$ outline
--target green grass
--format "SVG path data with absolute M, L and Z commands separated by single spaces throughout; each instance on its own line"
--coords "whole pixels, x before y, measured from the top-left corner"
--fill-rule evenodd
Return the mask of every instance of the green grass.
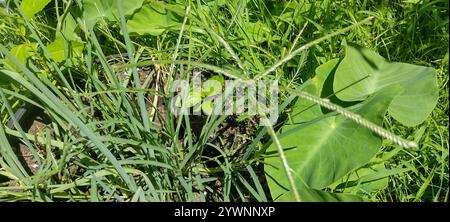
M 282 89 L 280 98 L 285 106 L 289 103 L 291 90 L 310 78 L 318 65 L 342 55 L 342 40 L 354 42 L 375 50 L 389 60 L 433 67 L 437 69 L 440 94 L 438 105 L 428 119 L 422 124 L 413 128 L 403 126 L 388 116 L 384 119 L 384 127 L 394 133 L 419 144 L 418 149 L 402 149 L 386 140 L 378 157 L 395 152 L 384 164 L 389 169 L 408 167 L 414 170 L 390 176 L 388 186 L 368 195 L 369 199 L 376 201 L 448 201 L 449 154 L 448 134 L 448 1 L 423 0 L 419 2 L 346 0 L 338 1 L 275 1 L 269 0 L 187 1 L 166 1 L 183 5 L 180 19 L 184 27 L 156 36 L 138 36 L 128 33 L 123 10 L 119 10 L 119 22 L 108 25 L 103 21 L 93 30 L 80 30 L 80 36 L 86 43 L 83 56 L 75 57 L 68 62 L 56 63 L 45 49 L 54 37 L 54 31 L 70 1 L 58 1 L 58 13 L 53 2 L 32 20 L 24 19 L 10 0 L 8 16 L 0 16 L 0 55 L 4 58 L 14 46 L 27 42 L 38 43 L 41 49 L 26 65 L 17 65 L 18 72 L 1 70 L 0 83 L 0 119 L 4 125 L 24 101 L 39 105 L 48 113 L 52 121 L 48 131 L 33 137 L 18 127 L 17 131 L 0 126 L 0 201 L 263 201 L 270 201 L 264 182 L 260 180 L 262 157 L 268 141 L 277 139 L 273 128 L 255 128 L 252 118 L 241 120 L 236 116 L 184 116 L 177 119 L 168 109 L 160 110 L 172 95 L 168 91 L 169 83 L 177 76 L 188 80 L 194 71 L 202 67 L 207 77 L 220 72 L 230 79 L 270 78 L 279 80 Z M 40 163 L 39 171 L 33 176 L 23 168 L 23 164 L 15 156 L 6 135 L 13 135 L 28 143 Z M 328 34 L 343 31 L 348 27 L 371 16 L 376 18 L 363 25 L 351 27 L 347 32 L 333 36 Z M 136 65 L 152 67 L 151 74 L 141 79 Z M 134 52 L 138 55 L 129 57 L 117 56 L 114 63 L 107 61 L 109 55 Z M 248 24 L 272 31 L 270 35 L 247 28 Z M 119 77 L 118 70 L 126 70 L 129 78 Z M 294 58 L 288 61 L 280 63 L 285 56 Z M 295 50 L 304 45 L 310 46 L 302 50 Z M 323 42 L 313 42 L 324 37 Z M 156 60 L 165 62 L 154 65 Z M 278 62 L 279 66 L 269 69 Z

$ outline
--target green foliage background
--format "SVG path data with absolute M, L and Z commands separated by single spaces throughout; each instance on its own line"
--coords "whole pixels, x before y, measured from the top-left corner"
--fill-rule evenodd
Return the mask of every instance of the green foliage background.
M 42 135 L 38 138 L 29 137 L 19 130 L 15 131 L 2 127 L 0 133 L 0 145 L 4 149 L 0 170 L 0 200 L 10 201 L 25 200 L 111 201 L 270 201 L 266 186 L 258 180 L 258 170 L 271 137 L 249 127 L 236 133 L 249 140 L 241 145 L 235 141 L 220 145 L 216 143 L 220 136 L 214 131 L 226 118 L 209 118 L 197 134 L 190 127 L 181 131 L 181 125 L 188 125 L 195 120 L 188 118 L 181 120 L 166 116 L 159 129 L 147 119 L 158 117 L 158 111 L 146 112 L 146 96 L 162 99 L 168 97 L 157 92 L 138 90 L 150 80 L 139 80 L 137 69 L 128 67 L 129 80 L 117 79 L 116 67 L 105 62 L 108 56 L 120 53 L 137 54 L 136 58 L 116 57 L 116 63 L 148 62 L 153 60 L 170 61 L 158 67 L 159 78 L 167 83 L 175 74 L 175 70 L 183 70 L 180 65 L 172 65 L 171 60 L 178 59 L 190 69 L 201 64 L 215 73 L 242 73 L 225 77 L 252 78 L 262 72 L 298 47 L 371 16 L 376 19 L 314 45 L 279 67 L 266 78 L 278 79 L 283 89 L 280 96 L 285 105 L 291 100 L 291 89 L 300 88 L 303 83 L 320 76 L 318 67 L 345 57 L 344 42 L 355 43 L 381 55 L 388 61 L 413 64 L 435 69 L 439 92 L 430 103 L 437 99 L 436 109 L 431 107 L 423 113 L 415 113 L 402 119 L 394 114 L 374 117 L 374 121 L 395 134 L 419 144 L 417 149 L 404 149 L 387 140 L 379 141 L 382 147 L 368 163 L 327 187 L 316 184 L 315 190 L 299 189 L 300 194 L 308 201 L 358 201 L 362 200 L 383 201 L 448 201 L 448 105 L 448 6 L 448 1 L 441 0 L 377 1 L 356 0 L 324 1 L 294 0 L 287 1 L 265 0 L 196 1 L 178 0 L 166 1 L 122 0 L 124 9 L 118 10 L 116 0 L 82 0 L 6 1 L 6 6 L 0 8 L 0 39 L 3 68 L 0 73 L 1 121 L 4 126 L 24 100 L 44 108 L 52 117 L 55 136 Z M 42 166 L 36 175 L 29 176 L 7 148 L 9 144 L 5 137 L 13 134 L 30 147 Z M 341 105 L 349 107 L 356 98 L 338 94 L 329 101 L 346 100 Z M 9 50 L 25 66 L 19 67 L 5 56 Z M 44 145 L 47 155 L 38 154 L 38 147 L 32 145 L 36 140 Z M 425 116 L 431 112 L 423 123 L 410 117 Z M 235 124 L 250 125 L 246 116 Z M 74 174 L 70 171 L 75 165 L 80 170 Z M 189 72 L 181 72 L 182 77 L 189 78 Z M 325 112 L 316 105 L 314 112 Z M 93 118 L 94 109 L 101 119 Z M 285 200 L 293 200 L 292 196 L 284 196 Z M 22 17 L 18 9 L 19 4 L 23 12 Z M 283 112 L 283 117 L 289 116 L 289 112 Z M 19 185 L 20 191 L 11 185 Z M 378 114 L 386 111 L 380 108 Z

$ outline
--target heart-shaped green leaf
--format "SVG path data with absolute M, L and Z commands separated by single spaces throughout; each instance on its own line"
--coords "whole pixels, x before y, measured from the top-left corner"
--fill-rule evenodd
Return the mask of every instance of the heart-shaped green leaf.
M 377 191 L 382 189 L 388 185 L 388 177 L 383 175 L 378 177 L 374 177 L 378 174 L 386 172 L 387 170 L 384 165 L 384 163 L 380 163 L 382 164 L 377 164 L 370 167 L 363 168 L 356 170 L 340 180 L 339 181 L 334 188 L 337 189 L 342 190 L 342 192 L 356 194 L 361 195 L 366 195 Z
M 37 46 L 39 46 L 35 43 L 26 43 L 18 45 L 11 49 L 10 53 L 16 57 L 18 61 L 19 61 L 23 64 L 26 65 L 28 58 L 35 54 L 37 50 Z M 21 72 L 20 71 L 8 57 L 7 59 L 6 57 L 5 62 L 15 70 L 19 72 Z
M 56 33 L 56 38 L 63 38 L 68 40 L 81 42 L 82 41 L 81 39 L 78 35 L 76 31 L 78 25 L 77 23 L 71 14 L 69 12 L 66 17 L 64 21 L 62 26 L 61 31 Z
M 80 54 L 83 49 L 84 45 L 82 43 L 74 41 L 65 41 L 65 40 L 61 38 L 57 38 L 56 40 L 51 43 L 46 47 L 49 53 L 53 59 L 57 62 L 61 62 L 65 60 L 66 56 L 70 57 L 76 54 Z
M 216 75 L 210 78 L 202 84 L 202 97 L 207 97 L 216 95 L 222 92 L 222 90 L 224 83 L 224 79 L 223 77 L 219 75 Z
M 187 101 L 187 107 L 192 107 L 196 105 L 202 101 L 201 92 L 200 90 L 190 90 L 188 94 Z
M 10 50 L 10 53 L 14 55 L 19 62 L 25 65 L 27 64 L 28 59 L 34 55 L 37 51 L 38 44 L 34 43 L 25 43 L 16 46 Z M 4 87 L 5 88 L 11 87 L 14 89 L 19 89 L 9 77 L 2 73 L 0 73 L 0 86 Z M 4 67 L 7 69 L 21 73 L 20 69 L 8 58 L 6 58 L 1 62 L 5 64 Z
M 206 115 L 210 115 L 212 112 L 214 108 L 214 104 L 212 100 L 207 100 L 203 102 L 201 106 L 202 110 Z
M 132 17 L 127 23 L 129 33 L 136 33 L 140 35 L 144 35 L 148 34 L 157 36 L 168 30 L 181 27 L 181 23 L 179 18 L 172 12 L 168 10 L 159 4 L 144 4 Z
M 119 16 L 117 4 L 117 0 L 83 0 L 84 16 L 89 27 L 94 25 L 101 18 L 103 18 L 107 21 L 120 21 Z M 135 11 L 140 8 L 145 0 L 123 0 L 122 3 L 123 11 L 125 16 L 131 15 Z
M 304 202 L 366 202 L 369 201 L 359 196 L 350 194 L 334 193 L 327 192 L 319 190 L 307 188 L 301 188 L 303 189 L 298 189 L 298 192 L 301 197 L 301 201 Z M 275 201 L 280 202 L 290 202 L 295 199 L 294 198 L 292 192 L 287 192 L 275 200 Z
M 367 166 L 357 169 L 331 185 L 328 188 L 342 192 L 364 196 L 370 197 L 373 193 L 378 191 L 384 188 L 388 185 L 388 177 L 394 175 L 400 174 L 412 170 L 409 168 L 404 168 L 386 169 L 384 161 L 378 158 L 373 158 L 375 159 L 371 160 L 372 164 L 368 164 Z
M 340 115 L 324 114 L 321 108 L 309 101 L 299 98 L 293 109 L 293 113 L 301 112 L 298 116 L 292 117 L 293 123 L 282 127 L 278 136 L 285 153 L 288 162 L 293 171 L 298 184 L 304 183 L 309 187 L 315 189 L 322 189 L 344 176 L 351 171 L 364 165 L 376 154 L 380 147 L 382 140 L 369 130 L 354 122 Z M 265 170 L 268 177 L 269 186 L 273 197 L 284 195 L 289 189 L 288 182 L 283 172 L 282 165 L 273 144 L 267 151 Z M 381 123 L 394 93 L 379 93 L 370 97 L 365 101 L 348 109 L 375 123 Z M 338 64 L 338 60 L 332 60 L 319 67 L 316 71 L 316 75 L 304 90 L 314 95 L 320 95 L 324 82 Z
M 382 57 L 376 53 L 368 49 L 349 43 L 346 47 L 346 55 L 337 69 L 335 75 L 334 86 L 333 86 L 338 98 L 344 101 L 361 101 L 374 93 L 394 87 L 400 87 L 404 91 L 396 96 L 389 107 L 389 114 L 401 123 L 407 126 L 414 126 L 423 122 L 428 116 L 436 105 L 438 97 L 438 90 L 435 70 L 432 68 L 402 63 L 392 63 L 387 61 Z M 337 92 L 347 87 L 349 87 L 341 92 Z
M 47 4 L 50 3 L 51 0 L 22 0 L 20 7 L 21 7 L 23 11 L 26 18 L 29 19 L 33 18 L 37 13 L 44 9 Z

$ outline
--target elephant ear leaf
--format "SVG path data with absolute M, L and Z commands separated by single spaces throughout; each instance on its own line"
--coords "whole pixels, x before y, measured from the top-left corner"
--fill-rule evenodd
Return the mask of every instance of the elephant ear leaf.
M 82 51 L 84 46 L 81 42 L 73 41 L 67 41 L 62 38 L 57 38 L 57 39 L 48 45 L 47 44 L 47 49 L 49 53 L 54 60 L 54 61 L 59 63 L 63 61 L 67 58 L 66 57 L 70 58 L 76 55 L 80 55 Z
M 127 23 L 128 29 L 130 33 L 136 33 L 140 35 L 147 35 L 147 34 L 155 36 L 161 35 L 163 33 L 168 30 L 174 29 L 178 29 L 181 25 L 180 18 L 173 12 L 164 8 L 169 5 L 153 4 L 144 4 L 132 17 Z
M 339 99 L 345 101 L 361 101 L 375 93 L 397 87 L 402 90 L 402 93 L 396 95 L 388 109 L 390 115 L 404 125 L 409 126 L 414 126 L 423 122 L 429 115 L 436 105 L 438 98 L 438 89 L 435 69 L 427 67 L 403 63 L 390 62 L 371 50 L 349 43 L 346 47 L 346 55 L 340 64 L 336 71 L 333 86 L 334 91 Z
M 314 189 L 306 188 L 301 188 L 303 189 L 298 189 L 298 192 L 301 197 L 301 201 L 304 202 L 369 202 L 369 200 L 363 198 L 357 195 L 340 193 L 332 193 Z M 275 200 L 275 201 L 280 202 L 289 202 L 293 200 L 294 198 L 292 192 L 287 192 Z
M 98 20 L 103 18 L 107 21 L 120 21 L 119 17 L 117 4 L 117 0 L 83 0 L 84 16 L 89 27 L 95 25 Z M 125 16 L 128 16 L 141 7 L 145 0 L 123 0 L 122 3 L 123 11 Z
M 319 190 L 326 187 L 350 172 L 366 164 L 380 149 L 382 140 L 367 129 L 352 120 L 333 113 L 324 114 L 321 108 L 310 101 L 299 98 L 293 108 L 293 113 L 299 113 L 299 115 L 291 117 L 293 123 L 284 125 L 279 132 L 278 137 L 283 148 L 288 162 L 296 179 L 296 184 L 304 184 L 309 188 Z M 290 192 L 288 182 L 283 172 L 282 164 L 276 152 L 275 146 L 271 145 L 266 152 L 265 169 L 272 197 L 276 198 Z M 394 94 L 388 91 L 370 96 L 367 100 L 348 108 L 348 109 L 377 124 L 381 123 Z M 338 60 L 331 60 L 316 69 L 316 75 L 303 90 L 318 97 L 320 95 L 325 81 L 338 64 Z

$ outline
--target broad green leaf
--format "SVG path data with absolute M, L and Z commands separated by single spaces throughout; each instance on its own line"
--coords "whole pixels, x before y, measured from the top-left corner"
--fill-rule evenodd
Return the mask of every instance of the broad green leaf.
M 299 98 L 293 109 L 293 114 L 302 111 L 299 115 L 292 118 L 293 124 L 283 126 L 280 131 L 279 138 L 289 164 L 293 171 L 298 184 L 304 183 L 309 187 L 315 189 L 321 189 L 326 187 L 350 172 L 366 164 L 379 150 L 382 140 L 371 132 L 353 121 L 339 115 L 324 115 L 320 107 L 316 105 L 312 107 L 313 103 Z M 268 147 L 265 168 L 271 193 L 274 198 L 287 192 L 289 185 L 283 171 L 281 162 L 277 154 L 274 145 Z M 371 121 L 380 124 L 393 97 L 386 93 L 373 95 L 366 101 L 349 108 L 354 112 Z M 338 64 L 338 60 L 332 60 L 317 68 L 316 75 L 304 90 L 314 95 L 320 95 L 325 80 Z
M 222 85 L 226 84 L 225 83 L 224 77 L 221 75 L 216 75 L 212 76 L 209 80 L 213 80 L 217 81 Z
M 179 18 L 172 12 L 166 9 L 160 4 L 144 4 L 132 17 L 127 23 L 129 33 L 136 33 L 140 35 L 144 35 L 148 34 L 156 36 L 161 34 L 166 31 L 172 29 L 176 29 L 182 26 Z
M 201 106 L 202 110 L 205 114 L 210 115 L 212 113 L 214 106 L 214 104 L 212 100 L 207 100 L 203 102 Z
M 344 179 L 333 188 L 343 191 L 342 192 L 361 195 L 368 195 L 374 192 L 376 192 L 384 188 L 388 185 L 388 177 L 394 175 L 406 172 L 412 169 L 408 168 L 386 169 L 383 162 L 369 167 L 361 168 L 353 172 Z
M 363 196 L 367 196 L 369 199 L 376 192 L 385 188 L 388 184 L 388 177 L 394 175 L 395 175 L 412 170 L 409 168 L 403 168 L 387 169 L 385 166 L 385 162 L 390 159 L 399 152 L 403 148 L 398 148 L 388 152 L 383 152 L 381 156 L 373 158 L 366 166 L 360 168 L 350 173 L 341 179 L 328 186 L 330 189 L 345 193 L 355 194 Z
M 77 54 L 81 54 L 81 53 L 83 49 L 83 44 L 79 42 L 73 41 L 66 41 L 61 38 L 59 38 L 54 41 L 48 45 L 46 47 L 48 51 L 52 57 L 56 62 L 61 62 L 65 60 L 67 54 L 70 57 Z M 70 43 L 70 48 L 69 46 Z
M 303 189 L 298 189 L 299 194 L 301 197 L 301 201 L 304 202 L 367 202 L 367 200 L 359 196 L 350 194 L 334 193 L 327 192 L 319 190 L 306 188 L 301 188 Z M 293 196 L 292 192 L 287 192 L 275 200 L 275 201 L 280 202 L 290 202 L 295 199 Z
M 361 195 L 366 195 L 371 193 L 376 192 L 384 188 L 388 185 L 388 176 L 375 176 L 387 170 L 384 165 L 384 163 L 380 163 L 382 164 L 377 164 L 373 166 L 361 168 L 355 171 L 350 173 L 350 174 L 339 181 L 334 188 L 342 191 L 342 192 Z
M 18 45 L 11 49 L 10 53 L 16 57 L 19 62 L 25 65 L 27 64 L 27 62 L 28 58 L 35 54 L 37 50 L 37 44 L 33 43 L 26 43 Z M 8 65 L 12 67 L 15 71 L 20 71 L 20 69 L 18 69 L 10 59 L 6 58 L 5 61 Z
M 192 107 L 196 105 L 202 101 L 201 92 L 200 90 L 190 90 L 187 96 L 186 105 L 186 107 Z
M 183 107 L 184 103 L 183 105 L 184 102 L 187 109 L 196 105 L 200 105 L 197 107 L 197 111 L 199 111 L 201 107 L 201 104 L 199 104 L 202 100 L 201 91 L 197 90 L 190 90 L 187 94 L 185 100 L 183 100 L 183 96 L 181 95 L 176 97 L 175 103 L 176 107 L 180 108 Z
M 222 87 L 224 84 L 224 79 L 223 77 L 219 75 L 215 75 L 203 83 L 202 92 L 202 97 L 207 97 L 216 95 L 222 92 Z
M 29 19 L 33 18 L 37 13 L 44 9 L 47 4 L 50 3 L 51 0 L 22 0 L 20 7 L 21 7 L 23 11 L 26 18 Z
M 429 115 L 436 105 L 438 97 L 438 89 L 435 69 L 426 67 L 403 63 L 392 63 L 387 61 L 382 57 L 369 49 L 363 48 L 353 44 L 347 44 L 345 57 L 337 69 L 333 86 L 335 93 L 346 87 L 351 86 L 341 92 L 337 93 L 337 97 L 344 101 L 361 101 L 374 93 L 394 87 L 400 87 L 404 91 L 396 96 L 389 107 L 389 114 L 401 123 L 407 126 L 414 126 L 423 122 Z
M 71 14 L 69 13 L 63 23 L 63 25 L 61 31 L 62 32 L 57 32 L 56 35 L 57 38 L 64 38 L 68 40 L 81 42 L 81 38 L 77 35 L 76 30 L 78 26 L 77 23 Z
M 117 0 L 83 0 L 84 14 L 88 26 L 93 26 L 99 19 L 103 18 L 107 21 L 120 21 L 118 14 Z M 122 3 L 123 11 L 125 16 L 129 16 L 138 9 L 140 8 L 145 0 L 123 0 Z

